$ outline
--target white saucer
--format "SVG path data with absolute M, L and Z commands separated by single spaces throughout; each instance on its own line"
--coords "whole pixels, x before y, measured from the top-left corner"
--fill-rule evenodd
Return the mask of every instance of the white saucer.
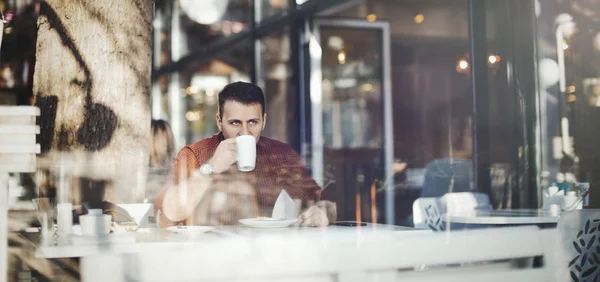
M 238 221 L 247 226 L 257 228 L 281 228 L 290 226 L 297 222 L 298 220 L 294 218 L 292 219 L 279 219 L 263 217 L 258 217 L 256 218 L 242 219 Z
M 177 233 L 192 233 L 196 234 L 203 233 L 216 229 L 215 227 L 211 226 L 173 226 L 166 228 L 166 230 Z

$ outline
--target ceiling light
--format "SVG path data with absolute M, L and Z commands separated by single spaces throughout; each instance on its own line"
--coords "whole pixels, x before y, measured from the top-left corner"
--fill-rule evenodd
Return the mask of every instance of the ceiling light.
M 458 68 L 462 70 L 466 70 L 469 66 L 469 64 L 466 60 L 462 59 L 460 61 L 459 59 L 457 66 L 458 64 Z
M 343 49 L 344 42 L 342 38 L 338 36 L 330 36 L 327 41 L 327 45 L 332 49 L 338 51 L 342 49 Z
M 339 50 L 338 57 L 337 55 L 339 64 L 345 64 L 346 60 L 346 54 L 342 49 L 340 52 Z
M 414 22 L 418 24 L 422 23 L 424 20 L 424 15 L 422 13 L 418 13 L 414 18 Z
M 488 63 L 492 65 L 497 63 L 500 62 L 501 58 L 501 57 L 494 54 L 492 54 L 488 56 Z

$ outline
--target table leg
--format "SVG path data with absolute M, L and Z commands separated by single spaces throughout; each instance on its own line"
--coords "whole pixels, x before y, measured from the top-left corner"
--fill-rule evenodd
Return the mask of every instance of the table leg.
M 80 261 L 81 265 L 80 271 L 81 275 L 81 281 L 86 282 L 103 282 L 108 281 L 121 282 L 125 282 L 125 265 L 123 255 L 107 254 L 99 254 L 97 255 L 82 257 Z

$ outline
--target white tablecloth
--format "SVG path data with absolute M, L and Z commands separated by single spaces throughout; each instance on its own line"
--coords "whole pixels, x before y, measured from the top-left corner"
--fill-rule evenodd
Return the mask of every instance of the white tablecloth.
M 559 214 L 541 210 L 476 210 L 478 211 L 459 212 L 449 213 L 442 217 L 442 220 L 448 223 L 476 224 L 499 225 L 522 225 L 551 224 L 555 224 L 558 222 Z
M 266 235 L 282 235 L 283 237 L 300 236 L 304 234 L 315 235 L 326 241 L 336 241 L 336 235 L 343 233 L 354 232 L 358 235 L 379 234 L 396 234 L 400 232 L 414 234 L 430 233 L 431 231 L 407 227 L 377 224 L 368 224 L 367 226 L 353 227 L 346 227 L 333 225 L 321 228 L 299 227 L 264 229 L 239 226 L 223 226 L 207 233 L 190 235 L 178 234 L 161 229 L 141 229 L 137 232 L 112 234 L 96 238 L 73 235 L 65 238 L 60 237 L 43 240 L 37 245 L 36 258 L 57 258 L 80 257 L 110 253 L 137 253 L 152 249 L 153 250 L 162 249 L 166 250 L 179 248 L 184 249 L 199 247 L 219 239 L 233 237 L 254 239 Z

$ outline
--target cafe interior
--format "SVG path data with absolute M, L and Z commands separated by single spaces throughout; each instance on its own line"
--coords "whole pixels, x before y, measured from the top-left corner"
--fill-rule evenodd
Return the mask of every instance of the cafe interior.
M 144 152 L 144 161 L 122 163 L 100 157 L 102 150 L 71 150 L 58 148 L 48 125 L 48 105 L 39 102 L 36 83 L 41 46 L 37 37 L 44 22 L 44 0 L 0 0 L 3 21 L 0 61 L 0 281 L 462 281 L 600 281 L 600 191 L 600 156 L 597 141 L 600 137 L 600 0 L 152 0 L 151 39 L 146 46 L 151 52 L 151 72 L 147 88 L 148 123 L 168 125 L 169 143 L 151 142 L 150 146 L 171 146 Z M 304 172 L 320 187 L 318 201 L 308 202 L 294 198 L 295 167 L 281 166 L 269 191 L 275 191 L 268 206 L 258 197 L 261 180 L 244 177 L 238 137 L 238 173 L 209 176 L 209 191 L 194 202 L 192 218 L 165 225 L 163 219 L 172 219 L 161 207 L 164 190 L 174 191 L 183 205 L 202 185 L 192 180 L 203 164 L 199 163 L 190 173 L 173 164 L 190 145 L 218 134 L 219 94 L 228 84 L 241 81 L 254 84 L 263 89 L 267 119 L 261 136 L 287 144 L 301 159 Z M 323 215 L 324 223 L 306 227 L 307 213 Z M 167 151 L 167 165 L 157 166 L 151 158 L 158 151 Z M 260 170 L 260 144 L 258 140 L 255 170 Z

